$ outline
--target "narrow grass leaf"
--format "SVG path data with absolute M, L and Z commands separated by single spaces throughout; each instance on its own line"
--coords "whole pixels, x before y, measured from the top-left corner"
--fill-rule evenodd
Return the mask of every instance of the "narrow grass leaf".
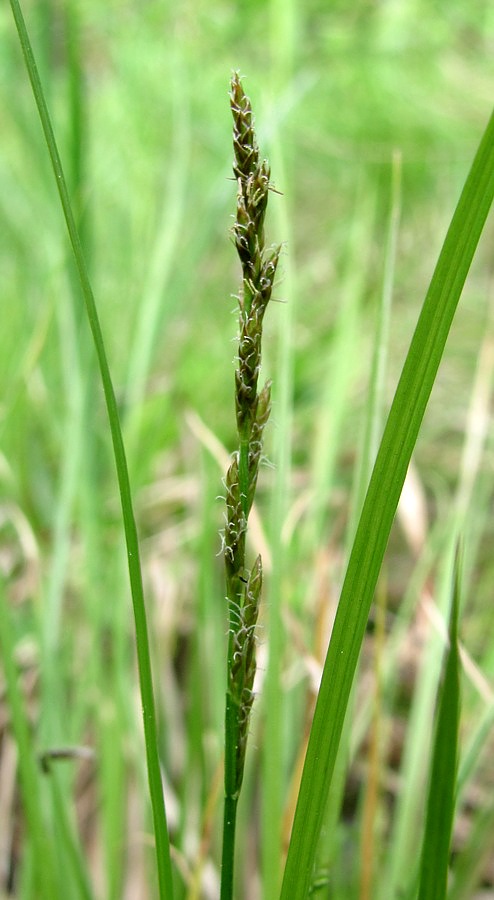
M 15 642 L 13 625 L 3 584 L 0 584 L 0 648 L 13 733 L 17 745 L 21 792 L 28 833 L 32 843 L 33 863 L 33 877 L 40 900 L 55 900 L 60 897 L 59 884 L 56 874 L 54 855 L 49 841 L 42 809 L 40 776 L 33 745 L 31 728 L 21 691 L 18 682 L 18 675 L 15 659 Z
M 460 711 L 460 665 L 458 641 L 458 622 L 460 567 L 457 554 L 454 579 L 454 589 L 450 619 L 449 644 L 444 681 L 440 698 L 432 761 L 425 831 L 421 858 L 419 900 L 440 900 L 446 896 L 450 845 L 455 803 L 458 747 L 458 734 Z
M 480 805 L 474 816 L 466 843 L 455 858 L 454 867 L 453 882 L 447 893 L 448 900 L 470 900 L 473 896 L 483 896 L 475 891 L 481 883 L 483 875 L 492 860 L 494 838 L 494 807 L 490 802 L 485 805 Z
M 463 286 L 494 195 L 494 114 L 489 121 L 468 176 L 442 248 L 408 353 L 386 425 L 355 536 L 325 665 L 313 722 L 288 854 L 281 896 L 285 900 L 306 898 L 310 886 L 315 854 L 348 701 L 368 616 L 390 531 L 408 466 Z
M 135 623 L 137 656 L 140 684 L 148 777 L 153 816 L 159 889 L 159 898 L 169 900 L 173 897 L 173 887 L 170 851 L 158 750 L 158 742 L 146 614 L 145 608 L 139 547 L 127 464 L 116 400 L 94 297 L 78 231 L 76 225 L 61 161 L 33 52 L 20 6 L 18 0 L 11 0 L 11 7 L 42 127 L 73 252 L 99 365 L 111 433 L 118 480 L 127 550 L 127 557 Z
M 83 856 L 74 825 L 68 814 L 65 792 L 55 771 L 47 769 L 45 776 L 51 780 L 51 790 L 56 839 L 60 855 L 63 861 L 63 889 L 68 895 L 77 897 L 77 900 L 93 900 L 93 894 Z
M 365 497 L 365 492 L 377 451 L 385 412 L 385 378 L 389 337 L 391 309 L 394 283 L 394 276 L 401 209 L 401 156 L 395 152 L 392 157 L 390 195 L 390 210 L 384 261 L 383 284 L 375 321 L 373 346 L 366 413 L 364 421 L 363 438 L 353 490 L 348 538 L 349 545 L 354 536 L 356 523 Z

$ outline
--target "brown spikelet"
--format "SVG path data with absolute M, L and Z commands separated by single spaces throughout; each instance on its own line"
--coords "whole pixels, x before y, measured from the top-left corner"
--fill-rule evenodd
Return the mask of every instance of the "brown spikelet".
M 264 222 L 270 187 L 270 168 L 268 162 L 260 159 L 250 101 L 244 92 L 238 73 L 234 73 L 231 84 L 230 100 L 233 119 L 234 175 L 237 182 L 237 205 L 233 236 L 242 271 L 242 282 L 239 297 L 239 330 L 238 365 L 235 375 L 235 400 L 239 447 L 233 458 L 225 479 L 227 511 L 224 544 L 227 595 L 230 616 L 229 639 L 226 753 L 225 764 L 225 786 L 227 796 L 238 796 L 242 779 L 256 665 L 255 633 L 262 587 L 262 563 L 259 555 L 249 572 L 245 558 L 247 520 L 253 502 L 262 452 L 264 430 L 269 417 L 271 402 L 271 381 L 258 392 L 258 382 L 261 363 L 261 350 L 263 318 L 272 293 L 281 247 L 265 250 Z

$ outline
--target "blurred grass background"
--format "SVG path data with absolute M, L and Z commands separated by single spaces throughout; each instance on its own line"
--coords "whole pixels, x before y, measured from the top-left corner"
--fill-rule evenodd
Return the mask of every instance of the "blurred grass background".
M 395 273 L 382 412 L 387 409 L 442 240 L 492 103 L 494 12 L 489 2 L 278 2 L 106 3 L 44 0 L 24 7 L 73 195 L 123 419 L 143 549 L 169 815 L 181 896 L 213 897 L 217 894 L 226 623 L 220 538 L 225 455 L 234 448 L 233 369 L 237 265 L 228 234 L 235 201 L 228 88 L 232 68 L 241 70 L 256 114 L 261 151 L 271 159 L 274 186 L 267 226 L 268 240 L 286 242 L 278 292 L 266 318 L 264 374 L 273 378 L 274 405 L 252 539 L 268 567 L 265 622 L 259 638 L 260 674 L 239 840 L 239 897 L 274 897 L 266 871 L 286 839 L 298 756 L 338 591 L 358 496 L 359 449 L 385 271 Z M 71 838 L 56 842 L 59 865 L 68 874 L 63 897 L 153 897 L 154 883 L 129 597 L 114 471 L 100 384 L 52 179 L 10 12 L 0 9 L 0 91 L 2 116 L 0 267 L 4 309 L 0 334 L 0 545 L 3 576 L 15 628 L 16 653 L 36 751 L 68 745 L 91 748 L 95 756 L 57 765 L 53 776 L 41 778 L 48 821 Z M 420 833 L 421 811 L 399 801 L 403 779 L 418 789 L 402 766 L 404 745 L 426 759 L 433 702 L 414 720 L 414 699 L 437 633 L 431 602 L 441 591 L 441 556 L 455 509 L 467 504 L 466 583 L 460 633 L 468 654 L 464 690 L 463 745 L 474 754 L 454 837 L 459 869 L 451 896 L 494 895 L 494 871 L 487 863 L 494 844 L 494 815 L 486 812 L 494 775 L 489 759 L 494 645 L 491 638 L 493 445 L 489 424 L 493 363 L 492 220 L 479 247 L 429 407 L 382 580 L 383 621 L 372 617 L 355 704 L 351 757 L 339 826 L 322 847 L 321 897 L 401 897 L 399 863 Z M 16 759 L 7 703 L 0 702 L 0 889 L 5 897 L 34 897 L 29 847 L 16 787 Z M 369 835 L 362 810 L 371 767 L 372 721 L 380 721 L 378 794 Z M 283 703 L 263 680 L 271 639 L 280 655 Z M 375 863 L 368 894 L 363 874 L 369 845 Z M 397 247 L 388 242 L 389 222 L 394 214 Z M 67 818 L 63 826 L 56 787 Z

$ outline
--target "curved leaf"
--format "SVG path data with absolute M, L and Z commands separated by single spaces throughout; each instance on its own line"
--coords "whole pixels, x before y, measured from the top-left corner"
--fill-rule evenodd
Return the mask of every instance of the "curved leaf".
M 386 425 L 355 536 L 325 665 L 308 746 L 281 894 L 282 900 L 301 900 L 306 897 L 310 886 L 315 854 L 349 697 L 368 616 L 393 520 L 409 463 L 461 292 L 494 195 L 494 115 L 492 115 L 484 134 L 465 184 L 440 254 L 409 350 Z

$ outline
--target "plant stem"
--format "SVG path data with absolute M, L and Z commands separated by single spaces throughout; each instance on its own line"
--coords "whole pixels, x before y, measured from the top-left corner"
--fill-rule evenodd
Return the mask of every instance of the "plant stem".
M 233 896 L 234 874 L 234 853 L 235 843 L 236 821 L 238 798 L 226 794 L 224 804 L 223 844 L 222 853 L 221 888 L 220 900 L 230 900 Z

